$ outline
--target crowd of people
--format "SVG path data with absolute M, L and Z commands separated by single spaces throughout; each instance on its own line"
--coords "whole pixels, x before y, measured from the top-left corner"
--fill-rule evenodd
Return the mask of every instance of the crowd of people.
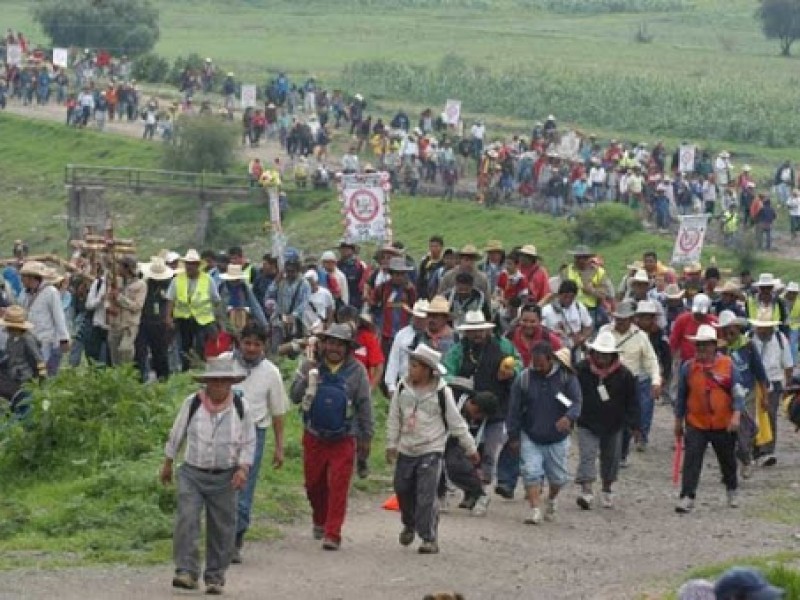
M 792 385 L 800 338 L 800 286 L 769 273 L 732 275 L 714 265 L 689 265 L 677 272 L 646 251 L 615 283 L 591 248 L 576 246 L 568 263 L 555 265 L 552 275 L 533 244 L 506 249 L 501 240 L 449 249 L 441 236 L 431 236 L 428 253 L 416 264 L 399 242 L 379 248 L 372 261 L 361 258 L 359 245 L 346 240 L 317 258 L 290 248 L 283 257 L 264 256 L 260 265 L 252 265 L 237 246 L 225 252 L 165 251 L 142 264 L 127 254 L 92 263 L 92 254 L 78 245 L 67 273 L 26 258 L 24 242 L 15 245 L 16 260 L 4 269 L 4 366 L 0 393 L 22 410 L 25 382 L 57 373 L 63 354 L 76 366 L 85 358 L 105 365 L 137 364 L 144 382 L 206 363 L 202 389 L 185 400 L 168 440 L 162 481 L 172 481 L 172 463 L 185 445 L 175 535 L 176 587 L 195 587 L 201 572 L 196 553 L 198 512 L 204 503 L 209 514 L 205 581 L 211 592 L 220 591 L 230 561 L 239 562 L 268 427 L 275 431 L 274 466 L 283 464 L 283 419 L 291 399 L 302 412 L 304 476 L 315 536 L 326 550 L 339 549 L 351 476 L 368 477 L 377 389 L 389 398 L 385 459 L 395 465 L 394 486 L 400 509 L 402 546 L 420 539 L 419 553 L 439 552 L 438 515 L 460 489 L 459 507 L 481 517 L 488 513 L 492 495 L 512 500 L 521 486 L 528 508 L 521 520 L 534 526 L 557 519 L 559 495 L 570 481 L 579 485 L 575 501 L 581 510 L 618 507 L 616 480 L 635 454 L 650 449 L 655 404 L 672 405 L 676 443 L 684 452 L 677 513 L 693 511 L 706 447 L 710 444 L 718 457 L 729 508 L 738 507 L 738 482 L 775 465 L 780 402 Z M 288 392 L 273 361 L 284 355 L 300 359 Z M 213 437 L 211 451 L 202 449 L 210 429 L 226 422 L 224 436 Z M 572 443 L 577 443 L 577 472 L 571 474 L 568 462 Z M 223 484 L 233 481 L 233 489 L 220 496 Z

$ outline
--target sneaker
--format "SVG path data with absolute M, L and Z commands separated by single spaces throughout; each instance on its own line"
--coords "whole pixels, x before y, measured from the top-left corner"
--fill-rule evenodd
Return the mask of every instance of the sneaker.
M 426 541 L 428 540 L 422 542 L 418 549 L 418 554 L 438 554 L 439 550 L 438 545 L 436 541 Z
M 530 509 L 528 516 L 524 520 L 524 524 L 533 525 L 537 525 L 541 523 L 542 519 L 542 513 L 540 507 L 534 507 Z
M 694 499 L 687 497 L 682 497 L 679 501 L 675 508 L 676 513 L 685 514 L 689 513 L 693 510 L 694 506 Z
M 328 551 L 336 551 L 340 549 L 341 542 L 329 537 L 324 537 L 322 544 L 322 549 Z
M 198 582 L 196 577 L 187 572 L 179 572 L 173 577 L 172 584 L 173 587 L 181 589 L 193 590 L 198 588 Z
M 752 464 L 743 464 L 741 468 L 741 477 L 746 480 L 751 478 L 753 473 L 753 468 Z
M 736 490 L 727 490 L 727 503 L 730 508 L 739 508 L 739 503 L 738 494 Z
M 324 536 L 324 526 L 314 525 L 312 528 L 312 533 L 313 539 L 318 540 L 322 540 Z
M 494 490 L 495 494 L 505 499 L 509 500 L 513 499 L 514 495 L 514 490 L 502 485 L 497 485 Z
M 403 546 L 408 546 L 413 543 L 415 537 L 415 533 L 413 528 L 408 527 L 404 527 L 399 535 L 399 543 Z
M 556 521 L 556 514 L 557 510 L 556 503 L 555 499 L 551 499 L 547 498 L 546 503 L 545 513 L 544 517 L 546 521 Z
M 475 505 L 477 501 L 478 497 L 469 494 L 465 494 L 465 495 L 461 502 L 458 506 L 459 508 L 468 510 L 472 510 Z
M 477 499 L 471 511 L 472 516 L 481 517 L 486 516 L 488 509 L 489 504 L 491 499 L 489 495 L 485 494 Z
M 771 467 L 777 465 L 777 459 L 774 455 L 770 454 L 771 455 L 765 455 L 760 461 L 760 467 Z
M 585 492 L 579 495 L 576 500 L 577 504 L 581 509 L 586 510 L 591 510 L 594 498 L 593 494 Z
M 619 467 L 625 469 L 623 468 L 628 468 L 629 465 L 627 456 L 620 459 Z
M 602 492 L 601 497 L 601 504 L 603 508 L 610 509 L 614 509 L 614 503 L 615 497 L 612 492 Z
M 208 595 L 223 595 L 223 585 L 219 583 L 207 583 L 205 593 Z

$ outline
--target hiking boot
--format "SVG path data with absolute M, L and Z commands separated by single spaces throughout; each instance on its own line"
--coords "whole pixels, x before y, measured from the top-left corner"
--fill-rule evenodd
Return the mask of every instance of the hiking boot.
M 777 459 L 774 455 L 770 454 L 761 458 L 759 465 L 762 467 L 771 467 L 777 465 Z
M 324 526 L 314 525 L 312 528 L 312 533 L 313 539 L 318 540 L 322 540 L 324 536 Z
M 679 501 L 675 508 L 676 513 L 685 514 L 689 513 L 693 510 L 694 506 L 694 499 L 687 497 L 682 497 Z
M 357 470 L 357 474 L 360 479 L 364 479 L 368 478 L 370 472 L 368 463 L 366 460 L 358 459 Z
M 472 516 L 481 517 L 486 516 L 488 508 L 491 499 L 486 493 L 477 499 L 471 511 Z
M 727 503 L 730 508 L 739 508 L 739 503 L 738 494 L 737 490 L 727 490 Z
M 329 537 L 324 537 L 322 544 L 322 549 L 328 551 L 336 551 L 340 549 L 341 542 Z
M 742 479 L 746 480 L 751 478 L 753 473 L 753 466 L 751 462 L 747 464 L 743 464 L 741 468 L 741 475 Z
M 193 590 L 198 588 L 198 579 L 186 571 L 177 573 L 173 578 L 172 583 L 173 587 L 181 589 Z
M 514 498 L 514 490 L 506 486 L 501 485 L 497 485 L 494 490 L 495 494 L 505 499 L 510 500 Z
M 207 583 L 205 593 L 208 595 L 223 595 L 223 586 L 221 583 L 213 582 L 211 583 Z
M 613 509 L 614 505 L 615 495 L 611 492 L 607 492 L 603 491 L 601 495 L 601 506 L 606 509 Z
M 238 548 L 234 548 L 234 549 L 231 556 L 231 564 L 242 564 L 242 559 L 241 550 Z
M 556 500 L 548 498 L 546 501 L 546 504 L 544 517 L 546 521 L 555 521 L 556 519 L 557 508 L 556 505 Z
M 438 545 L 436 541 L 426 541 L 428 540 L 422 542 L 418 549 L 418 554 L 438 554 L 439 550 Z
M 468 510 L 472 510 L 476 503 L 478 499 L 478 497 L 469 494 L 465 494 L 465 495 L 461 502 L 458 506 L 459 508 Z
M 584 510 L 591 510 L 594 498 L 593 494 L 588 492 L 584 492 L 577 497 L 576 502 L 579 507 Z
M 408 527 L 404 527 L 401 531 L 399 535 L 399 543 L 403 546 L 408 546 L 413 543 L 415 537 L 415 533 L 413 528 Z
M 542 519 L 542 510 L 538 507 L 531 507 L 528 514 L 524 520 L 524 524 L 531 525 L 537 525 L 541 523 Z

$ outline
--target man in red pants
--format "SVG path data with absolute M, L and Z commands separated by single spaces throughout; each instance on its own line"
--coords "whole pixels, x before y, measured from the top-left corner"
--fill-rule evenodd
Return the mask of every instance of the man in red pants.
M 352 356 L 354 348 L 353 329 L 349 324 L 334 324 L 320 336 L 320 349 L 301 364 L 291 388 L 290 396 L 293 402 L 301 405 L 304 424 L 303 448 L 305 488 L 312 509 L 314 538 L 323 540 L 322 548 L 326 550 L 338 550 L 341 544 L 341 530 L 346 513 L 348 492 L 356 454 L 360 457 L 368 458 L 373 429 L 372 410 L 369 379 L 365 367 Z

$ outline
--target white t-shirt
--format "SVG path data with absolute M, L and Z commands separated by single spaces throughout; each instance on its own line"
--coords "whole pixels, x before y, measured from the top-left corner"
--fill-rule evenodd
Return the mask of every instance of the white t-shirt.
M 480 140 L 484 140 L 485 131 L 485 127 L 482 125 L 474 125 L 471 129 L 471 134 L 473 138 Z
M 800 197 L 796 196 L 793 196 L 788 199 L 787 203 L 787 207 L 789 208 L 790 215 L 794 217 L 800 217 Z
M 592 326 L 593 322 L 587 308 L 581 303 L 574 301 L 569 307 L 565 308 L 560 307 L 557 303 L 551 303 L 544 307 L 542 311 L 542 321 L 546 327 L 561 337 L 567 347 L 572 347 L 572 342 L 570 336 L 581 331 L 582 328 Z
M 284 415 L 288 410 L 289 405 L 280 372 L 272 362 L 265 358 L 255 367 L 248 369 L 248 375 L 245 380 L 234 385 L 233 389 L 241 391 L 242 395 L 248 406 L 253 421 L 258 428 L 265 428 L 270 426 L 272 417 Z M 222 356 L 229 358 L 232 353 L 226 353 Z
M 304 315 L 304 323 L 308 329 L 313 325 L 315 321 L 319 320 L 324 322 L 330 311 L 334 310 L 335 304 L 334 299 L 330 291 L 326 288 L 319 286 L 316 292 L 312 292 L 309 296 L 307 309 Z

